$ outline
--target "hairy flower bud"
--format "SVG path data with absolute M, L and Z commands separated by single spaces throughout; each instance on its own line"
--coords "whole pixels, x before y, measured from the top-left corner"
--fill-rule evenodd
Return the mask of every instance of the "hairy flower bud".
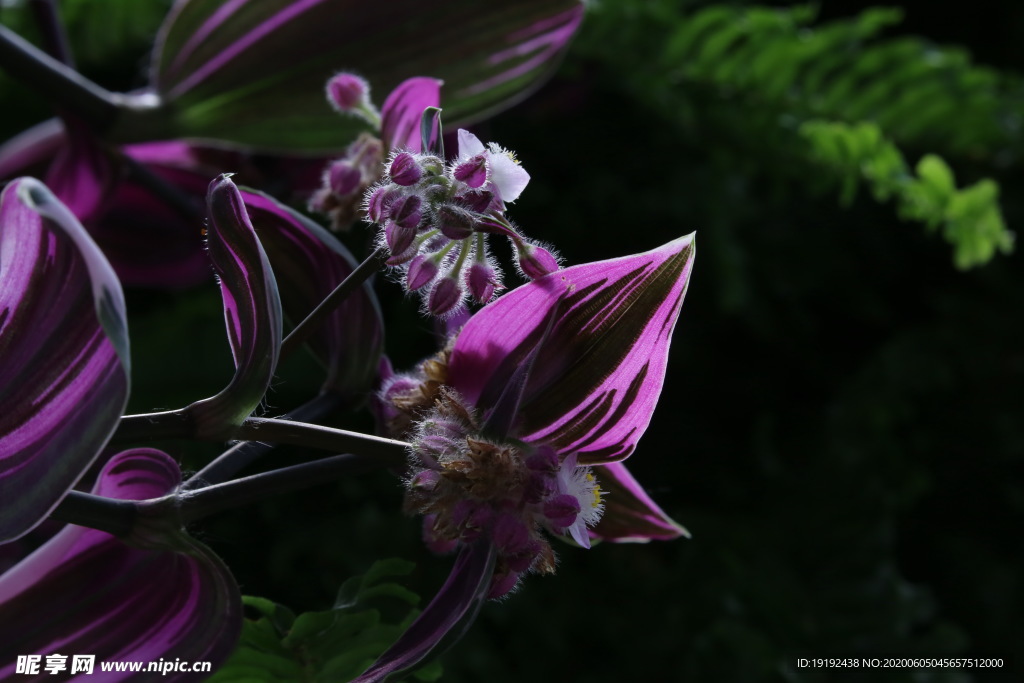
M 432 259 L 422 255 L 417 255 L 410 263 L 406 276 L 406 289 L 411 292 L 416 291 L 424 287 L 432 281 L 437 274 L 438 270 L 438 266 Z
M 477 302 L 485 304 L 492 299 L 497 285 L 499 281 L 494 269 L 490 265 L 485 262 L 476 262 L 470 267 L 467 278 L 468 289 L 470 293 Z
M 398 185 L 406 187 L 414 185 L 419 181 L 423 174 L 423 172 L 413 155 L 406 152 L 403 152 L 396 155 L 390 166 L 389 173 L 392 181 Z
M 487 161 L 486 156 L 482 154 L 478 154 L 463 162 L 457 165 L 453 172 L 453 177 L 457 180 L 465 183 L 472 188 L 479 188 L 484 185 L 487 179 Z
M 430 313 L 436 316 L 442 317 L 452 312 L 462 300 L 463 293 L 457 281 L 450 277 L 442 277 L 434 286 L 430 292 L 427 305 Z
M 464 239 L 472 235 L 475 224 L 475 219 L 471 213 L 457 206 L 448 204 L 440 206 L 436 211 L 438 227 L 445 236 L 454 240 Z
M 406 228 L 414 229 L 418 226 L 422 219 L 422 210 L 421 212 L 422 201 L 418 195 L 403 195 L 395 199 L 388 210 L 388 215 L 392 221 Z
M 328 168 L 327 177 L 329 187 L 334 194 L 344 198 L 350 196 L 359 190 L 363 180 L 363 174 L 351 162 L 342 159 L 332 162 Z
M 552 253 L 544 248 L 525 241 L 517 245 L 518 259 L 520 267 L 525 275 L 531 279 L 537 279 L 559 270 L 558 262 Z

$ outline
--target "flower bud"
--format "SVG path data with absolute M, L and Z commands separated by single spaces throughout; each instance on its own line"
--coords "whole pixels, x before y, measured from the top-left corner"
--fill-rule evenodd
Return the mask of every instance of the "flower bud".
M 401 254 L 411 247 L 416 235 L 415 227 L 408 227 L 393 220 L 388 220 L 385 226 L 385 240 L 389 249 L 393 255 Z
M 438 208 L 437 213 L 438 227 L 445 236 L 454 240 L 464 239 L 473 234 L 473 230 L 476 222 L 472 214 L 460 207 L 448 204 Z
M 417 255 L 412 261 L 409 266 L 406 278 L 406 289 L 410 292 L 416 291 L 424 287 L 432 281 L 437 274 L 438 270 L 437 264 L 431 259 L 423 255 Z
M 453 176 L 455 179 L 465 183 L 472 188 L 478 188 L 484 185 L 487 179 L 487 167 L 486 158 L 484 154 L 479 154 L 461 163 L 454 169 Z
M 486 190 L 470 190 L 455 197 L 457 201 L 471 211 L 478 213 L 484 213 L 490 208 L 495 199 L 494 194 Z
M 433 315 L 441 317 L 451 312 L 461 301 L 463 293 L 457 281 L 450 277 L 442 277 L 434 286 L 429 295 L 428 302 L 428 311 Z
M 331 192 L 341 197 L 346 197 L 351 195 L 358 190 L 363 180 L 362 173 L 350 162 L 346 160 L 338 160 L 331 163 L 328 169 L 327 175 L 327 179 Z
M 366 208 L 367 215 L 370 221 L 379 224 L 387 215 L 391 205 L 398 195 L 397 186 L 389 184 L 378 187 L 371 193 L 367 201 Z
M 395 199 L 390 206 L 388 213 L 391 220 L 405 228 L 415 229 L 422 220 L 422 213 L 421 211 L 422 201 L 419 196 L 413 194 L 401 196 Z
M 502 513 L 497 516 L 492 529 L 492 537 L 497 547 L 502 554 L 513 554 L 518 553 L 525 549 L 531 540 L 529 530 L 518 517 L 506 513 Z
M 326 88 L 327 98 L 330 104 L 338 111 L 344 113 L 350 113 L 369 104 L 369 85 L 365 79 L 350 73 L 340 73 L 328 80 Z
M 581 509 L 579 501 L 575 496 L 567 494 L 560 494 L 549 499 L 544 505 L 544 514 L 550 521 L 553 526 L 560 528 L 566 528 L 572 525 L 575 521 Z
M 478 303 L 485 304 L 490 301 L 493 297 L 496 287 L 499 283 L 497 275 L 492 267 L 485 262 L 476 262 L 470 268 L 468 274 L 467 281 L 469 292 Z
M 423 172 L 416 160 L 410 153 L 402 152 L 397 155 L 392 162 L 389 170 L 389 174 L 393 182 L 401 186 L 411 186 L 418 182 L 422 176 Z
M 525 275 L 534 280 L 557 271 L 559 267 L 556 259 L 547 249 L 526 242 L 517 245 L 519 265 Z

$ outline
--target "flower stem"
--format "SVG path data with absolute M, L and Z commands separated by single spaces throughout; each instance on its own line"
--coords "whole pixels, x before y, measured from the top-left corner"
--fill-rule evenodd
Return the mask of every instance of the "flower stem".
M 388 253 L 386 247 L 379 247 L 347 277 L 302 321 L 296 326 L 282 342 L 280 357 L 281 361 L 287 357 L 299 346 L 308 339 L 335 309 L 351 294 L 371 276 L 383 267 Z
M 182 486 L 182 490 L 190 490 L 222 483 L 274 448 L 266 443 L 247 441 L 237 444 L 223 453 L 186 481 Z M 318 419 L 341 406 L 343 402 L 342 396 L 334 391 L 317 396 L 279 419 L 305 421 Z
M 129 501 L 99 496 L 93 494 L 71 490 L 50 514 L 51 519 L 96 529 L 118 536 L 127 536 L 133 528 L 138 513 L 135 501 Z
M 0 26 L 0 66 L 13 78 L 36 90 L 56 104 L 73 112 L 95 130 L 105 130 L 117 117 L 120 110 L 115 95 L 90 81 L 69 67 L 34 46 L 6 27 Z
M 359 455 L 377 458 L 388 465 L 399 465 L 404 463 L 408 445 L 404 442 L 381 437 L 291 420 L 272 418 L 250 418 L 233 432 L 233 437 L 245 440 L 297 445 L 323 449 L 358 453 Z
M 74 68 L 74 63 L 68 39 L 59 15 L 55 0 L 30 0 L 28 4 L 34 19 L 40 31 L 45 49 L 53 58 L 70 68 Z
M 185 410 L 178 410 L 134 415 L 126 415 L 122 417 L 116 430 L 111 439 L 111 443 L 118 444 L 129 442 L 179 438 L 195 438 L 195 424 L 191 415 Z
M 181 493 L 179 512 L 184 523 L 189 523 L 214 513 L 233 508 L 276 495 L 306 488 L 327 482 L 346 475 L 372 470 L 392 463 L 380 458 L 349 454 L 344 454 L 261 473 L 235 480 Z

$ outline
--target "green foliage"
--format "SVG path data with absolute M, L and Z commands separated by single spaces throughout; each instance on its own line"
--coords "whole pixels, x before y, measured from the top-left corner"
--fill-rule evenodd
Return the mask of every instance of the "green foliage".
M 996 205 L 999 189 L 995 180 L 985 180 L 958 191 L 931 185 L 931 177 L 912 177 L 899 147 L 937 153 L 992 168 L 997 153 L 1002 166 L 1014 162 L 1021 152 L 1021 122 L 1024 111 L 1024 83 L 1019 77 L 972 64 L 965 49 L 941 47 L 919 37 L 882 37 L 882 31 L 902 21 L 901 10 L 874 8 L 852 18 L 816 24 L 816 8 L 807 5 L 784 8 L 716 4 L 695 10 L 672 0 L 635 3 L 624 0 L 605 0 L 596 7 L 578 47 L 617 73 L 614 83 L 681 133 L 733 157 L 732 166 L 759 164 L 771 173 L 803 180 L 813 173 L 833 173 L 810 188 L 842 185 L 844 202 L 849 202 L 859 177 L 870 182 L 876 198 L 896 197 L 900 217 L 923 221 L 932 229 L 939 227 L 955 249 L 954 261 L 961 267 L 983 264 L 997 251 L 1008 252 L 1012 243 Z
M 901 218 L 922 221 L 931 229 L 941 229 L 945 238 L 954 248 L 954 262 L 963 269 L 986 263 L 996 252 L 1009 253 L 1013 245 L 1013 234 L 1006 229 L 998 203 L 999 186 L 992 180 L 985 179 L 962 189 L 957 189 L 952 169 L 937 155 L 924 155 L 912 173 L 900 150 L 884 137 L 878 125 L 866 122 L 853 125 L 836 122 L 813 120 L 801 124 L 800 132 L 811 145 L 815 158 L 842 181 L 842 203 L 850 205 L 860 179 L 867 181 L 875 198 L 882 202 L 895 197 Z
M 403 586 L 388 579 L 407 575 L 415 568 L 414 564 L 398 559 L 376 561 L 365 575 L 351 578 L 342 585 L 332 610 L 295 615 L 292 611 L 267 599 L 247 596 L 243 600 L 245 605 L 260 616 L 254 620 L 246 619 L 238 648 L 229 660 L 210 680 L 217 683 L 266 682 L 334 682 L 350 680 L 361 673 L 401 635 L 417 615 L 418 596 Z M 414 678 L 421 681 L 437 681 L 441 675 L 440 662 L 435 662 L 414 674 Z

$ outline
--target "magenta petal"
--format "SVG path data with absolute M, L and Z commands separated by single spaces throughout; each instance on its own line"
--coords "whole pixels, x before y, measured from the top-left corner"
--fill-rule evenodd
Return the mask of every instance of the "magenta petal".
M 421 141 L 420 126 L 423 110 L 428 107 L 439 107 L 441 81 L 433 78 L 415 77 L 403 81 L 387 97 L 382 108 L 381 136 L 390 150 L 406 149 L 416 152 L 421 152 Z
M 0 198 L 0 501 L 0 542 L 10 541 L 29 531 L 51 511 L 94 460 L 115 429 L 127 400 L 129 384 L 129 355 L 125 306 L 121 287 L 110 266 L 81 225 L 42 183 L 25 177 L 8 184 Z
M 302 320 L 356 268 L 357 264 L 347 249 L 331 234 L 307 218 L 261 193 L 244 189 L 242 193 L 248 213 L 280 282 L 282 303 L 285 314 L 296 324 Z M 383 323 L 381 311 L 371 285 L 366 282 L 329 316 L 309 342 L 312 351 L 329 370 L 323 389 L 354 396 L 365 393 L 374 381 L 383 342 Z
M 237 425 L 247 418 L 263 399 L 275 371 L 282 340 L 282 308 L 275 277 L 267 257 L 250 220 L 241 194 L 228 175 L 222 175 L 210 184 L 208 202 L 210 216 L 208 246 L 209 254 L 220 280 L 228 336 L 236 368 L 236 372 L 229 385 L 215 397 L 198 402 L 190 407 L 200 424 L 200 430 L 217 430 L 227 425 Z
M 603 493 L 604 513 L 600 521 L 591 532 L 591 538 L 613 542 L 646 542 L 652 540 L 670 540 L 691 535 L 684 527 L 673 520 L 655 503 L 622 463 L 613 463 L 593 469 Z
M 627 458 L 649 423 L 663 383 L 671 335 L 688 285 L 694 251 L 692 234 L 646 253 L 564 269 L 509 292 L 474 315 L 459 334 L 449 361 L 449 382 L 468 400 L 486 413 L 497 401 L 516 367 L 528 357 L 543 336 L 548 313 L 562 300 L 564 306 L 533 367 L 521 402 L 517 436 L 527 441 L 548 443 L 562 453 L 577 452 L 581 465 L 611 462 Z
M 210 550 L 177 531 L 163 541 L 176 550 L 135 549 L 105 532 L 69 525 L 0 579 L 0 678 L 13 677 L 17 654 L 94 654 L 97 680 L 130 680 L 132 673 L 99 677 L 99 661 L 209 660 L 215 668 L 227 659 L 236 644 L 241 628 L 241 600 L 237 586 L 224 564 Z M 177 465 L 167 454 L 151 449 L 138 449 L 117 454 L 106 464 L 93 493 L 128 500 L 162 497 L 181 482 Z M 193 674 L 171 674 L 159 680 L 177 681 L 194 680 Z
M 482 542 L 461 548 L 449 578 L 431 602 L 403 634 L 377 661 L 351 683 L 378 683 L 420 665 L 432 653 L 436 656 L 440 652 L 432 652 L 447 635 L 447 646 L 453 644 L 452 638 L 458 638 L 473 619 L 488 594 L 495 561 L 495 549 L 492 544 Z

